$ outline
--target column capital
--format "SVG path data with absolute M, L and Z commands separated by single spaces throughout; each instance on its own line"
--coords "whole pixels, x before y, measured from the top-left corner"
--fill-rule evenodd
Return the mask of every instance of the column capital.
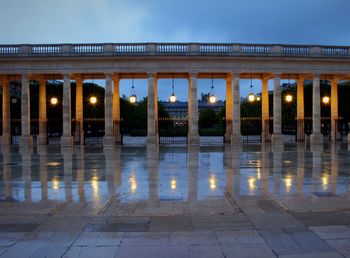
M 152 78 L 156 79 L 157 77 L 157 73 L 153 72 L 148 72 L 147 74 L 148 78 Z
M 320 79 L 320 73 L 314 73 L 313 75 L 313 79 Z
M 274 79 L 281 79 L 281 73 L 274 73 Z
M 233 73 L 229 72 L 231 73 L 227 73 L 226 76 L 226 80 L 232 80 L 233 78 Z
M 189 78 L 197 78 L 198 76 L 198 72 L 191 72 L 187 75 L 189 75 Z
M 104 73 L 105 79 L 112 79 L 113 75 L 114 74 L 109 73 L 105 73 L 105 75 Z
M 70 80 L 71 78 L 71 74 L 67 73 L 62 74 L 63 76 L 63 80 Z
M 112 80 L 115 81 L 120 81 L 121 78 L 119 74 L 115 73 L 113 74 L 112 75 Z

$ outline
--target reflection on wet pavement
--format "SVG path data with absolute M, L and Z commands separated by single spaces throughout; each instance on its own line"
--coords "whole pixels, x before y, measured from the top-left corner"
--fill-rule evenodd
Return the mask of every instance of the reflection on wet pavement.
M 289 209 L 298 211 L 307 209 L 316 210 L 343 208 L 349 206 L 349 173 L 350 159 L 347 150 L 338 146 L 324 146 L 324 150 L 313 150 L 297 145 L 287 145 L 278 151 L 270 146 L 246 146 L 239 148 L 229 146 L 215 147 L 117 147 L 113 148 L 81 147 L 60 149 L 54 146 L 46 146 L 31 150 L 3 148 L 1 153 L 2 159 L 0 189 L 0 202 L 29 203 L 58 202 L 88 203 L 97 211 L 113 198 L 113 204 L 117 203 L 121 206 L 130 206 L 128 212 L 143 212 L 139 207 L 150 211 L 161 203 L 169 203 L 181 209 L 168 210 L 169 214 L 189 212 L 198 212 L 191 204 L 201 206 L 214 205 L 212 212 L 233 210 L 229 200 L 237 200 L 247 197 L 261 197 L 268 196 Z
M 226 146 L 176 147 L 133 147 L 117 146 L 112 148 L 88 147 L 61 148 L 57 146 L 47 146 L 31 149 L 11 147 L 2 147 L 0 157 L 0 256 L 5 257 L 178 257 L 238 257 L 260 257 L 272 257 L 299 254 L 327 257 L 340 257 L 339 254 L 350 255 L 350 201 L 349 188 L 350 156 L 346 145 L 326 145 L 316 148 L 295 144 L 277 147 L 269 145 L 245 145 L 241 147 Z

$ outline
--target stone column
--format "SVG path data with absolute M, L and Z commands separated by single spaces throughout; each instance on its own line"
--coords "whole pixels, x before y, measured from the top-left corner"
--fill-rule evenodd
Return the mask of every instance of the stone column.
M 112 111 L 113 93 L 113 89 L 112 78 L 110 74 L 106 74 L 105 76 L 106 80 L 105 85 L 105 131 L 104 142 L 104 146 L 110 146 L 114 145 L 113 132 L 113 116 Z
M 66 147 L 73 146 L 73 138 L 71 132 L 71 94 L 70 75 L 66 74 L 64 74 L 63 93 L 62 110 L 63 108 L 63 134 L 61 137 L 61 145 L 62 147 Z
M 304 141 L 304 134 L 305 136 L 304 127 L 304 78 L 300 77 L 299 77 L 297 81 L 297 141 L 299 142 Z
M 10 81 L 6 80 L 2 83 L 3 92 L 2 95 L 2 116 L 3 122 L 2 120 L 3 126 L 3 132 L 1 138 L 1 144 L 4 145 L 10 145 L 11 143 L 10 114 Z
M 337 122 L 338 124 L 338 80 L 335 78 L 333 78 L 331 82 L 331 141 L 334 142 L 336 141 L 338 127 Z
M 37 140 L 37 144 L 39 145 L 43 145 L 47 144 L 47 123 L 46 125 L 47 120 L 46 103 L 47 105 L 46 98 L 46 80 L 42 78 L 42 79 L 39 80 L 39 134 Z
M 241 145 L 242 138 L 241 136 L 241 132 L 240 111 L 240 76 L 238 73 L 233 75 L 233 110 L 232 129 L 232 133 L 231 144 L 234 145 Z
M 233 104 L 233 100 L 232 96 L 233 90 L 232 92 L 233 87 L 232 82 L 233 77 L 231 73 L 228 73 L 226 77 L 226 119 L 225 117 L 226 123 L 226 128 L 225 139 L 225 143 L 229 143 L 231 142 L 232 132 L 232 122 Z
M 198 126 L 198 95 L 197 97 L 198 85 L 197 78 L 198 74 L 196 73 L 190 73 L 189 76 L 188 97 L 188 144 L 191 145 L 195 145 L 199 144 L 200 140 L 199 141 Z
M 19 145 L 23 147 L 28 146 L 32 146 L 33 142 L 33 140 L 30 134 L 30 85 L 28 77 L 29 76 L 25 74 L 23 75 L 22 75 L 21 96 L 21 135 L 19 139 Z
M 269 101 L 268 82 L 268 78 L 262 78 L 262 134 L 261 138 L 263 143 L 265 143 L 269 141 L 270 140 L 269 133 Z
M 321 119 L 320 98 L 320 76 L 317 74 L 315 74 L 313 80 L 313 115 L 312 113 L 313 125 L 312 134 L 310 138 L 310 143 L 313 144 L 322 144 L 323 142 L 323 138 L 321 132 Z
M 120 125 L 121 120 L 120 113 L 120 77 L 118 76 L 114 76 L 113 79 L 114 90 L 113 95 L 113 117 L 114 139 L 116 144 L 121 144 L 121 134 L 120 129 L 121 123 Z
M 83 81 L 81 78 L 77 78 L 79 79 L 76 79 L 76 115 L 75 119 L 76 125 L 76 132 L 75 132 L 79 137 L 79 143 L 82 144 L 84 143 L 84 139 L 83 122 Z
M 275 144 L 283 144 L 283 138 L 281 130 L 281 122 L 282 124 L 281 117 L 281 111 L 282 113 L 281 106 L 281 89 L 280 74 L 275 74 L 274 83 L 273 105 L 273 123 L 274 129 L 272 137 L 272 143 Z
M 147 138 L 147 144 L 158 144 L 158 130 L 157 125 L 158 127 L 157 119 L 158 121 L 157 110 L 157 91 L 156 89 L 157 85 L 157 81 L 156 74 L 152 73 L 148 74 L 148 106 L 147 115 L 148 119 Z

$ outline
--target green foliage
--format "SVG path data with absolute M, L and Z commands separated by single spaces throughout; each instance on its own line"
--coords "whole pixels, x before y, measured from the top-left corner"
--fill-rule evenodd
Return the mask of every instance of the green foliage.
M 219 118 L 218 116 L 213 109 L 209 108 L 208 108 L 201 110 L 199 117 L 199 125 L 200 129 L 210 128 L 214 126 L 212 125 L 218 124 L 219 120 Z

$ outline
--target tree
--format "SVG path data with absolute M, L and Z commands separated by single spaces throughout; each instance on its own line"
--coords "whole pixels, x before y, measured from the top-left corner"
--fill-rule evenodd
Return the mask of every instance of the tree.
M 208 108 L 201 110 L 199 117 L 199 127 L 202 129 L 208 128 L 212 128 L 214 126 L 212 125 L 218 124 L 218 116 L 213 109 L 209 108 Z

